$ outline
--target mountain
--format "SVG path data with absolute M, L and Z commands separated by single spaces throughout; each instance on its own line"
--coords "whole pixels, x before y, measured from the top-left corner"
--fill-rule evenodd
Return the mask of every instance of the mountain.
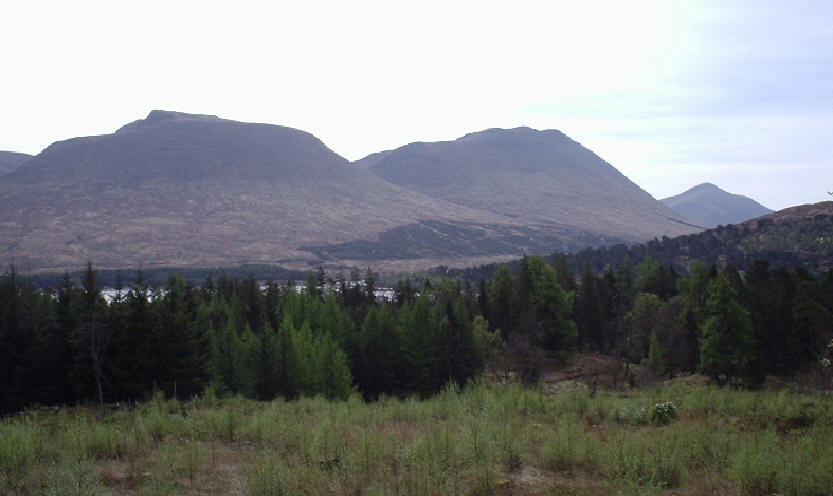
M 355 163 L 386 181 L 432 197 L 518 219 L 524 224 L 542 229 L 548 227 L 562 229 L 564 238 L 575 248 L 583 239 L 594 238 L 598 244 L 608 244 L 612 241 L 636 242 L 660 235 L 677 235 L 701 229 L 691 221 L 667 208 L 599 157 L 562 133 L 554 130 L 540 131 L 527 128 L 511 129 L 493 129 L 469 134 L 457 140 L 431 143 L 416 142 L 397 149 L 371 155 Z
M 407 165 L 425 170 L 406 181 L 392 173 L 403 149 L 380 153 L 369 169 L 353 166 L 307 132 L 275 125 L 237 122 L 206 115 L 153 110 L 146 118 L 128 124 L 112 134 L 56 142 L 13 173 L 0 177 L 0 251 L 26 272 L 74 270 L 85 266 L 88 258 L 100 269 L 176 267 L 232 267 L 244 264 L 270 264 L 303 271 L 324 264 L 330 267 L 371 266 L 379 270 L 411 270 L 439 265 L 462 266 L 515 258 L 523 253 L 565 251 L 695 231 L 696 227 L 659 203 L 589 151 L 556 131 L 490 130 L 465 136 L 450 156 L 441 144 L 416 144 L 405 147 L 407 154 L 416 147 L 420 152 Z M 436 161 L 447 176 L 437 175 Z
M 308 267 L 322 260 L 305 246 L 323 246 L 360 239 L 370 239 L 382 232 L 428 219 L 440 222 L 504 222 L 508 219 L 433 199 L 389 184 L 363 170 L 355 168 L 309 133 L 281 126 L 235 122 L 211 116 L 154 111 L 145 119 L 130 123 L 113 134 L 72 139 L 53 144 L 15 173 L 0 178 L 0 250 L 15 259 L 21 270 L 63 270 L 83 266 L 89 256 L 99 268 L 178 266 L 187 267 L 235 266 L 246 261 Z
M 664 204 L 679 214 L 689 218 L 706 227 L 715 227 L 719 225 L 737 224 L 744 221 L 772 213 L 772 211 L 754 200 L 742 195 L 729 193 L 710 183 L 702 183 L 681 194 L 660 200 Z
M 21 153 L 6 151 L 0 151 L 0 175 L 3 175 L 11 173 L 18 169 L 22 164 L 32 158 L 33 156 Z

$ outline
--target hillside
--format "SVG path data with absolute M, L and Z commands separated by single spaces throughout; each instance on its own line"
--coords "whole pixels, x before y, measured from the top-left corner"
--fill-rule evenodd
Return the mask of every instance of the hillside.
M 234 267 L 243 264 L 268 264 L 304 271 L 322 264 L 332 267 L 371 266 L 377 269 L 414 270 L 438 265 L 465 266 L 515 258 L 526 252 L 570 251 L 696 231 L 697 227 L 667 209 L 598 157 L 557 131 L 495 130 L 474 133 L 449 144 L 419 144 L 375 155 L 370 171 L 354 166 L 307 132 L 276 125 L 237 122 L 211 116 L 154 110 L 145 118 L 128 124 L 112 134 L 56 142 L 14 173 L 0 177 L 0 250 L 24 272 L 78 270 L 91 258 L 99 269 L 178 267 Z M 425 149 L 404 165 L 425 171 L 408 177 L 397 157 Z
M 722 225 L 737 224 L 747 220 L 766 215 L 773 212 L 756 201 L 742 195 L 729 193 L 710 183 L 703 183 L 692 188 L 681 194 L 660 200 L 664 204 L 679 214 L 693 220 L 699 224 L 708 227 L 716 227 Z
M 662 235 L 674 236 L 699 230 L 691 221 L 665 207 L 610 165 L 581 145 L 556 130 L 539 131 L 528 128 L 492 129 L 470 134 L 453 141 L 429 143 L 412 143 L 397 149 L 372 155 L 355 163 L 384 180 L 433 197 L 469 207 L 481 209 L 518 219 L 536 227 L 553 226 L 575 234 L 578 242 L 582 236 L 592 236 L 609 241 L 635 242 Z
M 577 275 L 589 264 L 597 272 L 621 262 L 626 256 L 634 265 L 647 257 L 673 268 L 680 274 L 686 274 L 693 262 L 698 261 L 719 265 L 732 264 L 739 270 L 743 270 L 756 260 L 766 260 L 773 266 L 795 267 L 799 266 L 811 272 L 818 272 L 833 269 L 833 200 L 814 204 L 792 207 L 736 225 L 721 226 L 698 233 L 671 238 L 667 237 L 633 245 L 616 245 L 598 248 L 590 248 L 566 254 L 568 264 Z M 439 268 L 431 271 L 432 276 L 444 276 L 457 277 L 476 282 L 483 278 L 490 278 L 496 265 L 488 265 L 462 270 Z
M 11 173 L 18 169 L 23 163 L 32 158 L 31 155 L 21 153 L 6 151 L 0 151 L 0 175 L 3 175 Z
M 373 237 L 377 233 L 429 219 L 445 222 L 501 222 L 509 219 L 431 199 L 384 182 L 365 171 L 353 167 L 309 133 L 279 126 L 242 123 L 207 116 L 154 111 L 146 119 L 134 122 L 109 135 L 71 139 L 51 145 L 20 170 L 0 179 L 0 198 L 7 207 L 0 212 L 0 251 L 14 257 L 21 270 L 61 270 L 82 267 L 89 256 L 99 268 L 176 266 L 187 267 L 235 266 L 246 261 L 305 267 L 320 262 L 317 256 L 301 246 L 323 245 Z

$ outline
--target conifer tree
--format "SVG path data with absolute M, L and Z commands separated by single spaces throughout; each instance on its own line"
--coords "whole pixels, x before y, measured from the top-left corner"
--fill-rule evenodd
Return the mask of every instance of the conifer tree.
M 318 383 L 317 390 L 326 398 L 331 400 L 336 399 L 343 400 L 347 399 L 352 391 L 352 376 L 346 355 L 337 342 L 327 331 L 318 339 L 317 354 L 317 373 Z
M 577 344 L 578 334 L 575 323 L 570 318 L 572 303 L 573 293 L 566 293 L 557 282 L 555 271 L 538 256 L 529 257 L 528 268 L 531 277 L 530 305 L 535 321 L 535 339 L 539 345 L 550 352 L 554 356 L 563 357 L 572 352 Z
M 20 288 L 16 267 L 12 263 L 9 273 L 3 277 L 0 286 L 0 351 L 0 399 L 0 412 L 8 412 L 22 409 L 28 402 L 27 383 L 31 378 L 31 372 L 30 367 L 33 336 L 30 329 L 26 328 L 26 314 Z
M 300 394 L 308 396 L 313 396 L 320 392 L 318 389 L 317 364 L 318 355 L 317 345 L 315 337 L 308 321 L 306 321 L 296 331 L 293 340 L 298 359 L 297 376 Z
M 381 307 L 371 307 L 361 327 L 360 341 L 361 363 L 357 371 L 357 378 L 363 394 L 369 398 L 376 398 L 382 393 L 394 393 L 399 391 L 400 383 L 400 365 L 402 361 L 401 346 L 401 336 L 396 319 L 390 307 L 386 305 Z
M 208 373 L 206 366 L 206 357 L 209 353 L 202 330 L 198 328 L 198 307 L 200 298 L 198 293 L 185 279 L 181 273 L 169 275 L 165 288 L 165 293 L 159 304 L 161 327 L 161 338 L 153 352 L 157 354 L 158 359 L 156 378 L 159 387 L 164 388 L 168 393 L 187 398 L 202 391 L 207 383 Z
M 290 317 L 286 315 L 278 331 L 278 345 L 277 349 L 278 363 L 277 377 L 278 389 L 278 394 L 287 400 L 296 399 L 300 394 L 300 386 L 299 382 L 300 366 L 298 353 L 294 342 L 296 333 L 293 323 Z
M 257 339 L 253 348 L 254 356 L 252 361 L 254 365 L 254 392 L 256 397 L 261 400 L 272 400 L 278 395 L 279 387 L 279 362 L 278 357 L 279 347 L 277 334 L 268 321 L 264 325 L 263 331 Z
M 71 372 L 74 387 L 80 396 L 94 397 L 102 405 L 104 401 L 104 392 L 106 360 L 112 334 L 106 323 L 106 307 L 92 262 L 88 260 L 87 269 L 82 279 L 82 285 L 83 293 L 80 299 L 78 324 L 75 329 L 72 338 L 74 359 L 73 368 Z
M 504 341 L 507 341 L 510 335 L 517 328 L 517 318 L 519 306 L 518 293 L 511 275 L 508 268 L 503 264 L 499 264 L 497 268 L 494 276 L 488 288 L 489 313 L 492 320 L 490 321 L 495 329 L 499 331 Z
M 588 261 L 582 274 L 580 283 L 577 292 L 573 311 L 579 335 L 579 341 L 582 346 L 597 351 L 602 351 L 603 341 L 604 310 L 601 305 L 598 279 L 594 273 L 591 265 Z
M 36 373 L 40 380 L 37 388 L 41 390 L 38 401 L 44 404 L 55 404 L 71 402 L 74 397 L 71 384 L 69 380 L 70 365 L 72 361 L 72 351 L 70 339 L 75 325 L 74 301 L 77 290 L 71 281 L 68 274 L 64 274 L 61 280 L 61 284 L 56 292 L 48 292 L 42 295 L 42 310 L 38 311 L 49 320 L 37 337 L 38 357 L 38 365 Z
M 431 371 L 436 358 L 431 351 L 431 343 L 437 338 L 438 332 L 434 310 L 431 303 L 431 297 L 427 292 L 423 292 L 412 305 L 407 306 L 399 313 L 402 324 L 402 343 L 403 357 L 400 369 L 404 388 L 426 395 L 433 391 L 433 382 L 431 376 Z
M 755 352 L 755 343 L 752 325 L 747 312 L 738 302 L 736 293 L 724 275 L 720 274 L 708 285 L 705 312 L 706 319 L 703 326 L 700 347 L 700 370 L 722 383 L 740 381 L 748 385 L 753 381 L 752 368 Z
M 552 265 L 555 272 L 557 281 L 563 290 L 569 292 L 576 292 L 577 288 L 576 279 L 571 268 L 570 267 L 567 258 L 564 254 L 556 254 L 554 256 Z

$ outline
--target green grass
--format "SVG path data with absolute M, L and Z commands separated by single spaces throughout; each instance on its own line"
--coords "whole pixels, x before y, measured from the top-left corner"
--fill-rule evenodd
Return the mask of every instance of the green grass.
M 833 491 L 833 397 L 788 392 L 756 392 L 682 385 L 624 393 L 577 390 L 555 394 L 509 385 L 478 383 L 461 392 L 450 387 L 429 400 L 384 398 L 368 405 L 355 396 L 346 401 L 332 402 L 319 398 L 261 403 L 238 398 L 218 399 L 210 393 L 183 404 L 160 396 L 131 410 L 34 410 L 0 421 L 0 494 L 29 495 L 207 494 L 250 495 L 316 494 L 347 495 L 442 495 L 647 494 L 830 495 Z M 674 402 L 674 414 L 668 413 L 666 401 Z

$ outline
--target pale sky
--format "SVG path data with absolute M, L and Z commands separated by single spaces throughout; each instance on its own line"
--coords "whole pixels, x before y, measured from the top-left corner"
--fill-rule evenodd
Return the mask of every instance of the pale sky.
M 234 1 L 26 1 L 6 2 L 0 20 L 0 149 L 35 154 L 56 140 L 108 133 L 157 109 L 210 114 L 229 119 L 285 125 L 311 132 L 337 153 L 351 160 L 416 141 L 449 140 L 483 128 L 524 126 L 560 130 L 598 154 L 658 199 L 674 195 L 702 182 L 711 182 L 729 191 L 749 196 L 774 209 L 827 199 L 833 187 L 833 1 L 517 1 L 320 1 L 266 2 Z

